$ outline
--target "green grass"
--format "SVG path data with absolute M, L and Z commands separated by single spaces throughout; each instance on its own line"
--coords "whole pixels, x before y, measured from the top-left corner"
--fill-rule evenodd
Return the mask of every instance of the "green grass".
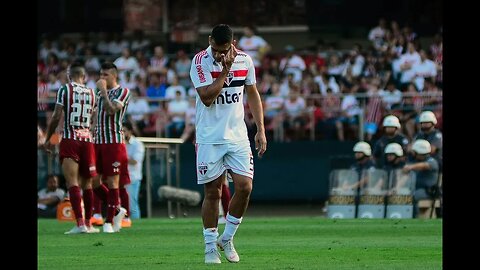
M 235 246 L 242 260 L 237 264 L 228 263 L 222 254 L 222 265 L 204 265 L 204 249 L 201 218 L 191 218 L 170 219 L 164 218 L 134 221 L 133 226 L 114 234 L 95 234 L 65 235 L 62 233 L 73 227 L 73 223 L 60 223 L 55 220 L 38 219 L 38 269 L 161 269 L 345 269 L 442 269 L 442 219 L 426 220 L 413 219 L 409 220 L 369 220 L 365 219 L 335 220 L 317 217 L 273 218 L 259 218 L 246 216 L 235 237 Z M 224 225 L 219 225 L 221 234 Z

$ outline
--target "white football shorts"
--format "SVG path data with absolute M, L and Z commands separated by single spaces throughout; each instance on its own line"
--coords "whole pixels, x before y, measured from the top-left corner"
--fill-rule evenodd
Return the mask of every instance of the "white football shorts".
M 224 170 L 230 170 L 234 173 L 246 176 L 253 179 L 254 169 L 252 152 L 250 146 L 250 141 L 245 142 L 225 144 L 196 144 L 196 157 L 197 179 L 197 184 L 204 184 L 212 181 L 216 179 L 226 171 Z M 232 181 L 231 177 L 227 178 L 231 183 Z

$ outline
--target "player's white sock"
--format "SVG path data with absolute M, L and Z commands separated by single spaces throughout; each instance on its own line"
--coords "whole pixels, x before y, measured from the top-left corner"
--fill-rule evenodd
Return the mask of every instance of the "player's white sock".
M 222 241 L 227 241 L 232 239 L 236 232 L 238 228 L 238 227 L 242 221 L 243 217 L 237 218 L 227 213 L 226 220 L 227 221 L 226 223 L 224 232 L 222 236 Z
M 205 251 L 209 251 L 213 248 L 217 249 L 216 248 L 216 241 L 219 235 L 218 230 L 217 228 L 207 228 L 203 230 L 204 240 L 206 245 L 205 250 Z

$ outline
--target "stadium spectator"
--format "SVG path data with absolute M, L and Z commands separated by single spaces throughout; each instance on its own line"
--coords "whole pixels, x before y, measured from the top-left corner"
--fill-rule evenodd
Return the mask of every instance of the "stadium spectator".
M 377 130 L 383 116 L 383 111 L 384 107 L 382 101 L 382 99 L 379 94 L 379 80 L 373 80 L 371 84 L 367 93 L 368 97 L 368 102 L 366 106 L 365 117 L 365 121 L 364 128 L 366 135 L 366 141 L 371 141 L 373 137 L 377 132 Z
M 150 59 L 150 64 L 148 68 L 148 72 L 151 73 L 158 73 L 166 75 L 167 71 L 167 66 L 169 59 L 164 53 L 162 46 L 155 46 L 154 49 L 154 54 Z
M 382 98 L 384 104 L 387 111 L 392 111 L 390 110 L 394 109 L 400 105 L 402 101 L 402 93 L 400 90 L 396 89 L 395 84 L 392 79 L 392 81 L 387 81 L 386 89 L 379 90 L 379 94 Z
M 38 191 L 37 206 L 37 213 L 38 217 L 47 218 L 55 218 L 56 216 L 57 206 L 64 197 L 65 195 L 65 191 L 59 187 L 59 183 L 58 176 L 54 175 L 49 175 L 47 182 L 47 187 L 42 189 Z
M 127 117 L 133 124 L 135 129 L 139 132 L 141 132 L 136 134 L 142 134 L 145 127 L 148 121 L 148 116 L 150 109 L 148 103 L 144 98 L 140 96 L 140 89 L 133 89 L 130 91 L 131 95 L 131 101 L 130 101 L 126 111 Z
M 400 89 L 403 91 L 407 86 L 415 77 L 415 71 L 414 66 L 415 66 L 421 63 L 421 58 L 419 54 L 416 50 L 415 46 L 413 42 L 407 42 L 407 52 L 400 57 L 399 64 L 401 73 L 400 80 Z
M 383 45 L 385 39 L 384 39 L 388 30 L 387 27 L 387 23 L 385 19 L 384 18 L 380 18 L 379 20 L 379 24 L 375 27 L 371 29 L 368 35 L 368 38 L 372 43 L 375 49 L 379 50 Z
M 437 75 L 437 67 L 435 63 L 431 60 L 429 59 L 425 50 L 420 50 L 419 54 L 420 56 L 420 62 L 413 66 L 413 69 L 415 74 L 414 81 L 417 89 L 422 90 L 423 90 L 424 86 L 424 82 L 425 78 L 431 78 L 434 83 Z
M 347 126 L 355 140 L 358 135 L 359 116 L 362 112 L 361 107 L 360 109 L 359 103 L 355 95 L 359 86 L 355 84 L 353 85 L 345 81 L 341 82 L 341 90 L 344 95 L 341 104 L 341 116 L 339 119 L 343 124 Z
M 286 53 L 285 57 L 281 59 L 279 66 L 279 69 L 283 75 L 292 74 L 293 74 L 293 82 L 298 83 L 300 83 L 303 77 L 303 72 L 306 68 L 305 62 L 304 61 L 300 56 L 295 53 L 295 48 L 291 45 L 287 45 L 285 48 Z
M 324 113 L 324 120 L 321 124 L 324 135 L 326 139 L 337 139 L 340 141 L 344 141 L 344 135 L 342 122 L 340 121 L 341 109 L 341 101 L 339 97 L 335 94 L 333 92 L 331 88 L 326 88 L 326 95 L 321 101 L 321 107 Z
M 170 138 L 174 137 L 176 138 L 180 137 L 183 132 L 185 125 L 186 112 L 189 106 L 187 100 L 182 97 L 182 93 L 179 89 L 175 93 L 175 97 L 173 100 L 169 101 L 167 107 L 167 111 L 169 119 L 169 123 L 166 128 L 165 132 L 166 137 Z
M 299 89 L 298 85 L 293 84 L 293 88 L 294 87 L 290 93 L 288 99 L 286 99 L 283 105 L 284 111 L 283 120 L 283 124 L 286 134 L 286 140 L 290 141 L 293 139 L 298 140 L 304 136 L 304 130 L 303 128 L 306 123 L 306 103 L 304 98 L 300 96 Z
M 238 48 L 242 50 L 246 53 L 252 58 L 255 68 L 257 75 L 261 73 L 261 62 L 264 56 L 271 50 L 271 46 L 260 36 L 256 35 L 256 30 L 254 26 L 251 25 L 244 27 L 243 31 L 244 35 L 240 39 L 238 43 Z
M 119 75 L 120 83 L 123 84 L 127 81 L 126 76 L 126 72 L 130 73 L 130 75 L 134 77 L 135 76 L 139 73 L 139 65 L 137 59 L 133 56 L 132 56 L 129 48 L 125 48 L 123 49 L 122 50 L 122 55 L 114 61 L 114 63 L 117 67 L 119 72 Z
M 182 50 L 177 51 L 177 60 L 175 63 L 175 71 L 180 85 L 184 87 L 184 89 L 186 89 L 190 88 L 190 83 L 191 85 L 189 74 L 190 67 L 191 65 L 191 61 L 188 57 L 184 50 L 180 49 Z
M 165 98 L 171 100 L 175 99 L 178 91 L 179 92 L 182 99 L 185 99 L 187 95 L 186 94 L 186 90 L 183 86 L 179 84 L 179 81 L 176 75 L 172 78 L 172 82 L 171 85 L 166 88 L 165 93 Z
M 260 158 L 266 150 L 266 141 L 261 100 L 256 87 L 255 69 L 251 57 L 246 54 L 237 51 L 234 45 L 233 32 L 228 25 L 221 24 L 214 27 L 209 38 L 209 47 L 196 55 L 192 60 L 190 75 L 198 94 L 196 108 L 197 174 L 198 184 L 204 184 L 205 195 L 202 207 L 203 231 L 205 246 L 205 263 L 221 263 L 220 256 L 217 250 L 217 244 L 224 250 L 227 260 L 231 262 L 238 262 L 240 259 L 233 245 L 233 238 L 242 220 L 247 207 L 252 188 L 253 170 L 253 159 L 244 119 L 243 98 L 245 89 L 248 99 L 248 103 L 256 123 L 257 131 L 255 138 L 255 145 Z M 233 179 L 235 190 L 230 203 L 224 232 L 218 240 L 218 210 L 222 184 L 225 168 L 230 173 Z M 224 83 L 231 87 L 224 87 Z

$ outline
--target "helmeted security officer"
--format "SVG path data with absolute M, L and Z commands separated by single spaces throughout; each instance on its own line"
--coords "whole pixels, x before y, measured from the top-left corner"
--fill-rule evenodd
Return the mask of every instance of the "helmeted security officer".
M 385 163 L 385 155 L 384 151 L 386 146 L 391 143 L 397 143 L 401 145 L 404 152 L 406 152 L 407 148 L 409 142 L 407 137 L 400 133 L 401 125 L 399 119 L 394 115 L 389 115 L 384 118 L 383 122 L 383 126 L 384 134 L 379 138 L 375 144 L 373 151 L 373 155 L 375 162 L 377 166 L 382 167 Z
M 414 136 L 414 140 L 422 139 L 426 140 L 430 143 L 431 147 L 431 156 L 436 159 L 439 164 L 440 168 L 442 167 L 442 154 L 443 136 L 441 131 L 435 128 L 436 123 L 437 125 L 437 120 L 434 113 L 430 111 L 423 111 L 419 117 L 419 121 L 421 126 L 421 130 Z
M 413 162 L 409 162 L 403 167 L 403 171 L 406 172 L 414 171 L 416 175 L 416 188 L 414 196 L 415 206 L 420 199 L 433 199 L 437 195 L 438 189 L 437 181 L 438 179 L 439 166 L 437 160 L 430 156 L 431 150 L 431 145 L 427 140 L 419 139 L 413 143 L 412 147 L 414 158 Z M 415 207 L 417 214 L 419 208 Z

